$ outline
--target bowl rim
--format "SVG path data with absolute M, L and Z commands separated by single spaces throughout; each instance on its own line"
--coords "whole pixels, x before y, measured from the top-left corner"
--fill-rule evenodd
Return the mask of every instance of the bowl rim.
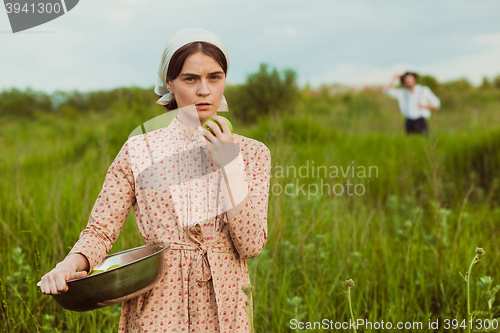
M 122 265 L 119 267 L 114 268 L 108 271 L 110 272 L 130 265 L 156 255 L 162 252 L 168 248 L 168 245 L 165 243 L 158 243 L 154 244 L 145 245 L 129 249 L 108 255 L 101 261 L 101 264 L 105 260 L 112 257 L 129 252 L 136 251 L 141 249 L 151 247 L 157 246 L 161 247 L 158 250 L 151 254 L 141 258 Z M 79 281 L 85 279 L 94 277 L 99 276 L 103 273 L 109 272 L 105 271 L 94 275 L 88 275 L 84 277 L 70 280 L 66 281 L 67 284 Z M 87 274 L 91 273 L 89 271 Z M 99 263 L 96 267 L 100 264 Z

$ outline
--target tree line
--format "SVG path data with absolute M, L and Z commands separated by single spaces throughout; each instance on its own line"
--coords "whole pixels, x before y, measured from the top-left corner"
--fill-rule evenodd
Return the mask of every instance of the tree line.
M 298 100 L 306 98 L 317 98 L 329 99 L 335 103 L 349 103 L 354 94 L 366 94 L 366 90 L 341 89 L 337 86 L 330 86 L 326 85 L 314 90 L 307 86 L 303 88 L 299 87 L 297 80 L 297 73 L 291 69 L 278 70 L 266 64 L 261 64 L 259 70 L 247 76 L 246 81 L 242 84 L 226 86 L 225 92 L 232 114 L 243 122 L 253 122 L 261 116 L 281 112 L 293 113 L 297 108 Z M 123 87 L 110 90 L 86 92 L 72 91 L 68 92 L 58 91 L 50 94 L 30 89 L 20 90 L 16 88 L 7 89 L 0 92 L 0 119 L 8 120 L 25 119 L 36 119 L 39 113 L 48 113 L 65 117 L 72 117 L 89 112 L 106 112 L 115 107 L 124 108 L 129 111 L 140 112 L 145 108 L 155 104 L 158 97 L 153 91 L 153 87 L 148 88 L 132 87 Z M 451 109 L 462 108 L 472 104 L 476 108 L 487 103 L 500 101 L 500 75 L 492 80 L 484 78 L 480 86 L 474 86 L 468 81 L 464 79 L 441 83 L 432 76 L 428 75 L 420 75 L 419 83 L 430 87 L 441 99 L 443 103 L 443 109 Z M 342 98 L 338 98 L 339 93 Z

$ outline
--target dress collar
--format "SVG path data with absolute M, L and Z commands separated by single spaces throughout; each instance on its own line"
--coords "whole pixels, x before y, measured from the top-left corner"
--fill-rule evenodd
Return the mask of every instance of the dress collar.
M 176 133 L 177 134 L 184 138 L 190 139 L 194 139 L 198 137 L 203 134 L 199 131 L 200 130 L 195 129 L 192 134 L 193 135 L 190 134 L 187 126 L 178 119 L 178 117 L 175 117 L 172 121 L 169 127 L 171 127 Z

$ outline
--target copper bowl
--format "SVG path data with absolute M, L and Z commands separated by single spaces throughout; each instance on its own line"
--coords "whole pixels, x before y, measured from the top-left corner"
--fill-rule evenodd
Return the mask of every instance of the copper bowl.
M 88 311 L 104 307 L 131 299 L 151 290 L 161 276 L 163 269 L 165 244 L 156 244 L 134 248 L 107 256 L 99 265 L 95 267 L 95 270 L 104 270 L 104 272 L 82 278 L 67 281 L 68 291 L 57 295 L 52 295 L 58 304 L 67 310 L 76 311 Z M 122 266 L 105 271 L 110 267 L 117 264 Z

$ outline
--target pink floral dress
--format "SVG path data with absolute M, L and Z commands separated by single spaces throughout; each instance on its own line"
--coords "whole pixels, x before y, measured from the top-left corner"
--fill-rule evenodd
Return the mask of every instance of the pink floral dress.
M 221 191 L 224 175 L 221 169 L 217 169 L 209 160 L 205 137 L 198 131 L 190 134 L 184 124 L 175 117 L 168 127 L 143 135 L 134 136 L 127 141 L 109 168 L 103 187 L 93 207 L 88 224 L 70 253 L 81 253 L 87 257 L 92 269 L 103 260 L 118 237 L 121 228 L 133 206 L 137 225 L 146 245 L 166 242 L 170 246 L 165 252 L 165 261 L 161 279 L 151 291 L 136 298 L 123 302 L 118 332 L 250 332 L 249 318 L 245 310 L 246 296 L 241 288 L 250 284 L 246 260 L 259 254 L 267 240 L 267 213 L 270 175 L 270 151 L 263 143 L 237 134 L 232 135 L 240 149 L 235 159 L 225 167 L 242 173 L 248 187 L 248 199 L 239 212 L 230 221 L 224 212 L 227 192 Z

